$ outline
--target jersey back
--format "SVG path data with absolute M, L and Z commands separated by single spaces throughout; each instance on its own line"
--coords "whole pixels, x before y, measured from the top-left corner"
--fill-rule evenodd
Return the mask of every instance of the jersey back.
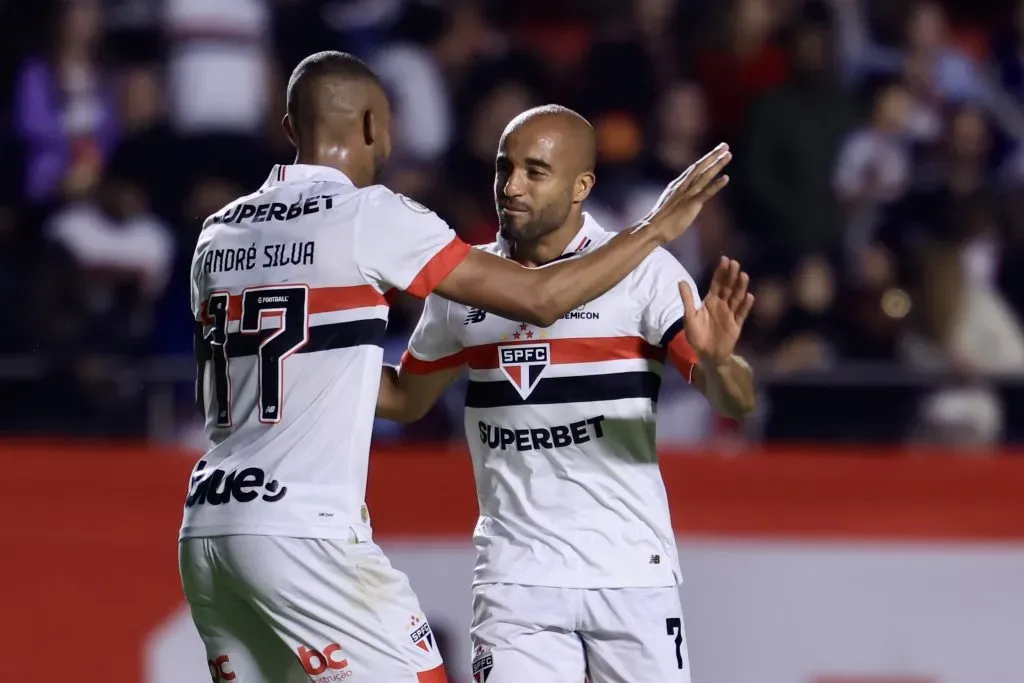
M 197 394 L 204 408 L 209 449 L 194 469 L 185 506 L 181 537 L 242 533 L 322 538 L 370 538 L 369 514 L 364 502 L 369 451 L 388 315 L 387 292 L 400 289 L 425 297 L 469 250 L 439 218 L 419 205 L 380 186 L 358 189 L 342 173 L 325 167 L 294 165 L 276 167 L 262 189 L 227 206 L 205 222 L 192 262 L 192 311 L 195 319 L 198 368 Z

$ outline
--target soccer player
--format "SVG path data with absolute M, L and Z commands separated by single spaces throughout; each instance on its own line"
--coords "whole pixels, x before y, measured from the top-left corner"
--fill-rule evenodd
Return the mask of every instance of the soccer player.
M 740 419 L 753 408 L 754 392 L 751 368 L 732 352 L 754 300 L 738 262 L 722 259 L 702 306 L 693 279 L 667 250 L 657 250 L 612 290 L 544 327 L 451 301 L 438 294 L 429 296 L 400 368 L 383 367 L 377 415 L 405 422 L 420 418 L 465 367 L 469 371 L 464 422 L 473 462 L 480 512 L 474 538 L 478 554 L 474 581 L 473 676 L 488 683 L 541 683 L 592 682 L 664 683 L 690 681 L 678 587 L 680 573 L 666 496 L 655 451 L 655 411 L 663 364 L 668 359 L 724 414 Z M 581 209 L 594 183 L 594 134 L 586 120 L 570 110 L 549 105 L 520 114 L 505 130 L 497 153 L 494 189 L 500 227 L 499 239 L 481 250 L 541 270 L 582 259 L 616 238 Z
M 465 245 L 433 212 L 375 183 L 390 150 L 388 101 L 374 74 L 357 58 L 334 52 L 310 56 L 295 69 L 288 86 L 285 130 L 297 149 L 297 164 L 276 167 L 260 190 L 231 203 L 206 220 L 193 257 L 191 292 L 199 373 L 197 393 L 211 447 L 194 468 L 185 505 L 179 552 L 183 588 L 207 652 L 213 680 L 259 683 L 357 680 L 404 683 L 446 680 L 430 629 L 405 576 L 393 568 L 372 540 L 370 518 L 364 500 L 368 457 L 390 293 L 403 290 L 423 298 L 431 292 L 513 319 L 544 326 L 611 288 L 658 246 L 681 234 L 727 179 L 719 175 L 730 155 L 720 147 L 672 184 L 644 222 L 586 258 L 538 271 Z

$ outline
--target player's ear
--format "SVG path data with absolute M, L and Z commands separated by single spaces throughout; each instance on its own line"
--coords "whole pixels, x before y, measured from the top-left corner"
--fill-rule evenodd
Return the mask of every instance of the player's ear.
M 298 142 L 289 116 L 286 114 L 282 120 L 282 127 L 288 139 L 294 147 L 298 148 Z
M 575 182 L 573 200 L 576 203 L 580 203 L 587 199 L 596 181 L 596 177 L 594 173 L 590 172 L 586 172 L 579 175 Z
M 372 146 L 378 137 L 377 127 L 378 123 L 377 119 L 372 111 L 368 109 L 363 114 L 363 131 L 364 141 L 367 146 Z

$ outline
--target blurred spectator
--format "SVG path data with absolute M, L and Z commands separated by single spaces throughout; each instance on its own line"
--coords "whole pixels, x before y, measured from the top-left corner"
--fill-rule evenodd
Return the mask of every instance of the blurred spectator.
M 163 86 L 159 71 L 155 66 L 137 65 L 127 69 L 123 75 L 120 113 L 123 129 L 123 137 L 117 153 L 122 160 L 122 171 L 140 184 L 150 197 L 154 211 L 163 218 L 177 222 L 180 216 L 180 204 L 183 191 L 181 174 L 168 174 L 162 165 L 151 163 L 156 158 L 174 167 L 181 158 L 178 138 L 167 122 Z
M 1007 94 L 971 56 L 952 41 L 946 14 L 941 4 L 935 0 L 918 0 L 907 7 L 902 47 L 887 47 L 872 40 L 865 17 L 863 0 L 831 0 L 836 12 L 844 73 L 848 81 L 857 83 L 865 76 L 876 74 L 890 76 L 901 72 L 906 75 L 921 105 L 930 100 L 957 103 L 972 103 L 984 107 L 997 123 L 1001 131 L 1019 141 L 1024 139 L 1024 116 L 1012 94 Z M 1005 68 L 1001 74 L 1004 84 L 1013 87 L 1013 60 L 1003 48 L 1000 62 Z M 928 129 L 934 118 L 917 121 L 923 135 L 933 138 L 936 132 Z M 921 115 L 928 109 L 921 106 Z
M 1000 85 L 1009 96 L 1020 106 L 1024 106 L 1024 46 L 1024 2 L 1017 1 L 1011 30 L 999 32 L 993 51 L 994 64 Z
M 500 35 L 491 29 L 475 4 L 463 1 L 443 9 L 417 1 L 407 5 L 395 28 L 398 40 L 386 44 L 374 54 L 371 64 L 391 92 L 395 121 L 395 142 L 403 155 L 419 161 L 434 161 L 450 147 L 452 118 L 450 92 L 446 79 L 456 79 L 477 57 L 500 50 L 501 44 Z
M 965 26 L 951 24 L 936 0 L 728 0 L 715 4 L 668 0 L 575 0 L 571 2 L 456 0 L 40 0 L 5 5 L 0 70 L 8 74 L 10 135 L 0 138 L 0 292 L 34 322 L 3 336 L 3 353 L 35 352 L 50 369 L 38 385 L 52 410 L 36 417 L 24 407 L 24 424 L 91 425 L 111 433 L 138 429 L 143 355 L 189 356 L 188 265 L 202 219 L 236 197 L 259 188 L 271 165 L 294 157 L 281 129 L 286 75 L 304 55 L 324 49 L 347 49 L 370 59 L 394 98 L 395 152 L 384 182 L 433 208 L 471 243 L 491 242 L 497 230 L 493 203 L 494 157 L 499 135 L 510 119 L 528 107 L 552 101 L 577 108 L 593 122 L 598 138 L 598 183 L 585 208 L 608 228 L 628 225 L 646 213 L 666 183 L 720 139 L 734 144 L 733 184 L 669 250 L 698 278 L 721 252 L 740 259 L 753 274 L 757 303 L 744 334 L 744 352 L 769 371 L 842 373 L 846 362 L 870 361 L 955 371 L 970 391 L 937 394 L 923 404 L 919 426 L 942 434 L 949 415 L 971 414 L 966 427 L 952 420 L 955 438 L 985 440 L 1016 424 L 1011 390 L 1005 415 L 982 376 L 1019 367 L 1024 289 L 1024 3 L 1017 3 L 1016 22 L 994 26 L 990 69 L 980 68 L 986 50 L 962 50 Z M 897 392 L 865 387 L 859 397 L 886 402 L 887 425 L 855 422 L 851 394 L 828 392 L 834 403 L 792 377 L 766 385 L 767 435 L 891 438 L 904 432 L 918 387 Z M 701 439 L 713 431 L 706 405 L 681 382 L 666 381 L 661 395 L 663 438 Z M 410 431 L 388 424 L 392 436 L 443 439 L 461 430 L 461 397 L 457 386 L 428 420 Z M 385 357 L 399 355 L 422 304 L 408 296 L 392 301 Z M 175 394 L 187 402 L 192 378 L 184 377 Z M 812 431 L 804 415 L 831 411 Z M 854 98 L 870 104 L 869 117 L 859 117 Z
M 704 153 L 711 144 L 708 138 L 708 120 L 707 105 L 702 91 L 695 83 L 678 81 L 668 84 L 659 100 L 651 126 L 650 144 L 640 163 L 638 178 L 630 178 L 628 183 L 610 184 L 600 175 L 588 209 L 601 224 L 612 230 L 631 225 L 648 213 L 668 183 Z M 714 202 L 705 207 L 697 223 L 681 238 L 666 246 L 695 278 L 700 278 L 705 265 L 713 261 L 733 235 L 722 203 Z M 729 254 L 739 259 L 740 254 Z
M 644 145 L 642 123 L 655 105 L 658 92 L 658 69 L 635 22 L 631 3 L 622 3 L 612 7 L 599 18 L 593 41 L 580 69 L 580 89 L 573 97 L 582 114 L 590 119 L 597 135 L 599 166 L 605 167 L 606 171 L 632 163 L 639 157 Z
M 785 51 L 771 41 L 776 26 L 768 0 L 730 0 L 719 5 L 721 12 L 714 30 L 714 38 L 711 46 L 697 56 L 697 80 L 707 95 L 709 115 L 712 126 L 711 135 L 717 141 L 733 141 L 747 115 L 748 108 L 759 96 L 781 84 L 787 78 L 788 60 Z
M 463 238 L 475 244 L 487 243 L 494 240 L 497 229 L 493 195 L 494 162 L 500 136 L 509 121 L 524 110 L 542 103 L 539 94 L 517 73 L 506 73 L 498 63 L 481 70 L 468 86 L 471 92 L 488 83 L 487 90 L 474 92 L 475 98 L 467 111 L 463 134 L 456 142 L 446 162 L 447 169 L 446 184 L 451 196 L 446 208 Z
M 873 240 L 879 211 L 882 206 L 901 197 L 909 186 L 911 166 L 911 152 L 906 132 L 910 103 L 909 93 L 900 83 L 894 82 L 880 89 L 876 96 L 870 121 L 847 138 L 839 155 L 835 176 L 836 193 L 845 207 L 848 218 L 845 243 L 847 259 L 855 261 Z
M 904 46 L 892 47 L 879 44 L 872 39 L 864 14 L 865 4 L 862 0 L 831 0 L 836 16 L 842 67 L 845 74 L 850 79 L 857 80 L 871 74 L 898 75 L 907 59 L 917 62 L 934 85 L 938 94 L 945 99 L 960 101 L 981 101 L 986 95 L 978 70 L 972 59 L 950 41 L 946 16 L 941 4 L 933 0 L 917 0 L 908 6 L 905 23 Z
M 763 249 L 774 270 L 788 270 L 803 254 L 818 253 L 835 254 L 842 243 L 844 219 L 831 182 L 838 153 L 843 142 L 856 123 L 856 112 L 848 95 L 838 87 L 834 79 L 831 33 L 825 23 L 806 21 L 794 30 L 791 45 L 791 75 L 785 84 L 767 94 L 752 107 L 747 118 L 742 144 L 737 155 L 737 174 L 741 174 L 744 210 L 749 231 Z
M 74 198 L 84 196 L 96 183 L 106 159 L 113 149 L 117 136 L 114 96 L 110 88 L 109 76 L 98 61 L 101 35 L 101 15 L 97 0 L 65 0 L 57 6 L 55 25 L 44 53 L 26 59 L 18 72 L 14 98 L 14 128 L 25 147 L 25 193 L 30 202 L 41 203 L 57 200 L 63 196 Z
M 837 338 L 835 325 L 834 310 L 837 285 L 834 272 L 828 260 L 820 255 L 809 255 L 800 261 L 792 280 L 788 301 L 784 300 L 782 312 L 775 324 L 774 335 L 776 348 L 771 355 L 771 366 L 779 373 L 826 368 L 834 362 L 839 352 L 833 341 Z
M 147 351 L 153 324 L 153 303 L 164 293 L 175 253 L 173 237 L 169 229 L 149 212 L 148 197 L 141 186 L 123 177 L 115 169 L 100 186 L 95 199 L 69 205 L 53 216 L 46 231 L 49 241 L 56 249 L 52 272 L 65 284 L 51 291 L 57 300 L 40 309 L 49 312 L 40 323 L 60 346 L 76 353 L 85 351 L 138 354 Z M 50 315 L 63 309 L 65 316 Z
M 170 119 L 178 133 L 189 135 L 217 132 L 253 135 L 261 131 L 270 94 L 269 87 L 272 80 L 272 66 L 268 40 L 270 16 L 266 0 L 165 0 L 163 22 L 169 50 L 168 60 Z
M 943 110 L 945 103 L 935 87 L 934 81 L 923 59 L 911 57 L 905 61 L 902 73 L 902 77 L 911 97 L 911 101 L 908 114 L 908 133 L 914 143 L 927 146 L 935 144 L 943 132 Z
M 940 389 L 933 393 L 922 408 L 922 430 L 936 438 L 967 443 L 990 443 L 999 438 L 1003 428 L 1003 414 L 997 397 L 981 378 L 987 373 L 1024 373 L 1024 331 L 1017 316 L 997 289 L 998 265 L 1001 249 L 994 205 L 988 193 L 970 182 L 975 177 L 964 173 L 958 182 L 955 174 L 947 183 L 945 194 L 935 196 L 932 201 L 946 200 L 937 209 L 944 212 L 941 227 L 931 233 L 919 249 L 921 268 L 919 295 L 921 306 L 916 334 L 907 337 L 906 360 L 920 368 L 952 368 L 965 378 L 965 387 Z M 964 111 L 961 126 L 973 120 Z M 965 139 L 975 137 L 964 132 Z
M 967 105 L 950 109 L 944 124 L 949 134 L 918 169 L 918 179 L 913 190 L 894 207 L 889 217 L 885 238 L 900 252 L 905 254 L 924 238 L 933 239 L 948 239 L 961 234 L 962 226 L 954 222 L 959 205 L 985 189 L 990 181 L 990 166 L 991 138 L 985 117 L 979 109 Z
M 680 76 L 676 71 L 677 54 L 678 48 L 673 34 L 681 9 L 678 4 L 672 0 L 633 0 L 636 28 L 654 63 L 659 80 L 664 82 Z

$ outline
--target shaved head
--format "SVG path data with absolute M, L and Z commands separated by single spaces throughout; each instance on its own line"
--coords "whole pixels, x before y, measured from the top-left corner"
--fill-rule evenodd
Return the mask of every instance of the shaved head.
M 360 59 L 350 54 L 336 51 L 325 51 L 308 56 L 294 68 L 288 83 L 286 131 L 302 157 L 323 157 L 315 148 L 342 150 L 344 161 L 350 168 L 343 169 L 351 176 L 369 176 L 372 183 L 376 181 L 390 152 L 390 107 L 383 86 L 374 72 Z
M 579 228 L 583 203 L 593 186 L 596 146 L 594 130 L 587 120 L 571 109 L 557 105 L 547 105 L 525 111 L 510 122 L 502 135 L 496 160 L 495 197 L 501 233 L 507 239 L 522 242 L 537 241 L 565 226 L 570 239 Z
M 596 137 L 593 127 L 583 116 L 571 109 L 560 105 L 550 104 L 530 109 L 516 116 L 506 127 L 502 136 L 503 140 L 512 133 L 518 132 L 523 135 L 556 135 L 560 139 L 559 154 L 565 155 L 566 160 L 574 163 L 580 172 L 592 172 L 596 163 Z

